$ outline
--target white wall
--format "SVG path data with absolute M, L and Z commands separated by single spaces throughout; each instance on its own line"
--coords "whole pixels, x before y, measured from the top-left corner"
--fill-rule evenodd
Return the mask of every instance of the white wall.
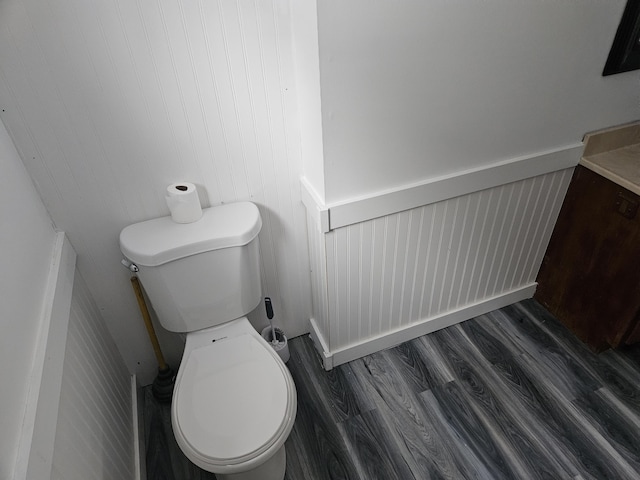
M 0 365 L 4 366 L 0 371 L 0 406 L 0 478 L 5 479 L 13 478 L 13 473 L 24 415 L 30 377 L 34 356 L 34 350 L 42 320 L 43 299 L 52 257 L 55 234 L 51 221 L 12 143 L 2 122 L 0 122 L 0 214 L 0 291 L 0 304 L 2 308 L 0 320 Z
M 625 0 L 546 1 L 422 2 L 309 1 L 297 7 L 280 1 L 121 2 L 117 0 L 74 0 L 44 4 L 35 0 L 5 0 L 0 5 L 0 114 L 56 225 L 65 231 L 78 254 L 78 266 L 127 364 L 147 384 L 155 374 L 155 360 L 138 313 L 125 270 L 119 265 L 118 233 L 125 225 L 168 213 L 163 197 L 165 186 L 180 179 L 198 184 L 205 206 L 248 199 L 258 203 L 265 223 L 261 235 L 264 292 L 273 298 L 278 322 L 292 336 L 305 332 L 311 308 L 304 209 L 300 206 L 298 176 L 308 173 L 321 200 L 331 203 L 518 156 L 575 145 L 586 131 L 638 117 L 637 72 L 604 78 L 600 76 Z M 170 363 L 178 362 L 183 344 L 179 336 L 158 332 Z M 320 105 L 314 78 L 315 60 L 307 60 L 317 7 Z M 251 318 L 257 326 L 265 323 L 261 308 Z
M 317 2 L 324 148 L 324 186 L 327 203 L 333 203 L 512 158 L 560 148 L 580 142 L 585 132 L 634 120 L 640 116 L 639 75 L 634 72 L 603 78 L 601 74 L 626 1 L 622 0 L 562 0 L 411 1 L 353 1 L 325 0 Z
M 6 0 L 0 3 L 0 93 L 1 115 L 56 225 L 66 232 L 78 255 L 78 266 L 130 370 L 138 373 L 142 384 L 151 382 L 158 369 L 131 290 L 128 273 L 120 264 L 118 233 L 126 225 L 169 213 L 163 197 L 167 184 L 186 179 L 197 184 L 205 206 L 242 200 L 255 201 L 263 214 L 262 247 L 264 293 L 273 299 L 277 322 L 292 336 L 306 332 L 310 309 L 308 262 L 304 207 L 300 204 L 298 179 L 302 171 L 296 112 L 296 94 L 292 62 L 290 13 L 288 2 L 201 1 L 123 2 L 116 0 L 78 0 L 44 3 L 36 0 Z M 169 362 L 176 365 L 181 355 L 182 341 L 178 336 L 158 331 Z M 252 318 L 256 324 L 267 323 L 262 308 Z

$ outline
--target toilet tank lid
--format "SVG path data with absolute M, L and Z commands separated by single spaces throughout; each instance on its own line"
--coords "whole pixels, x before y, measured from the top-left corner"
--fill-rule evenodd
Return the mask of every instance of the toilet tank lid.
M 259 233 L 262 223 L 259 211 L 255 204 L 248 202 L 238 202 L 204 209 L 201 219 L 193 223 L 183 224 L 176 223 L 168 216 L 154 219 L 131 225 L 123 229 L 120 234 L 120 247 L 123 254 L 130 260 L 142 266 L 156 266 L 185 257 L 214 250 L 245 245 L 252 241 Z

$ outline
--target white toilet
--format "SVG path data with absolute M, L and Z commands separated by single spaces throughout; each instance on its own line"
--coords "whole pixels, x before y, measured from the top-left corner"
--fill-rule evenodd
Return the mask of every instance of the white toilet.
M 193 224 L 176 224 L 168 216 L 125 227 L 120 236 L 120 247 L 125 256 L 138 266 L 140 279 L 163 327 L 173 332 L 187 332 L 185 350 L 175 383 L 172 404 L 172 425 L 177 442 L 187 458 L 204 470 L 215 473 L 219 480 L 283 480 L 286 464 L 285 443 L 294 423 L 297 407 L 296 389 L 289 371 L 275 351 L 252 326 L 245 316 L 261 302 L 258 235 L 262 224 L 258 209 L 253 203 L 245 202 L 204 209 L 202 218 Z

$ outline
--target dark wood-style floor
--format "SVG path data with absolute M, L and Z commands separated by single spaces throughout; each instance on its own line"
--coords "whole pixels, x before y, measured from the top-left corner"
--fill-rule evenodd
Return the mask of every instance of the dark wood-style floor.
M 291 359 L 288 364 L 298 391 L 298 415 L 287 445 L 287 480 L 356 479 L 362 480 L 461 479 L 640 479 L 640 347 L 594 354 L 533 300 L 528 300 L 335 368 L 328 373 L 322 370 L 315 350 L 307 336 L 290 341 Z M 199 470 L 185 459 L 172 438 L 169 407 L 157 405 L 147 388 L 145 412 L 148 480 L 174 479 L 179 480 L 212 479 L 216 476 Z

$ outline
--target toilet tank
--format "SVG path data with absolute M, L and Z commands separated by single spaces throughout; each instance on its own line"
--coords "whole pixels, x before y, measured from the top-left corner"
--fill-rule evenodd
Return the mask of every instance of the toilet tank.
M 258 235 L 262 225 L 259 209 L 251 202 L 241 202 L 203 209 L 203 217 L 195 223 L 181 224 L 173 222 L 170 216 L 155 219 L 131 225 L 123 229 L 120 235 L 120 248 L 125 257 L 137 265 L 139 269 L 138 276 L 162 326 L 171 332 L 190 332 L 221 324 L 245 315 L 257 307 L 261 300 L 260 265 Z

